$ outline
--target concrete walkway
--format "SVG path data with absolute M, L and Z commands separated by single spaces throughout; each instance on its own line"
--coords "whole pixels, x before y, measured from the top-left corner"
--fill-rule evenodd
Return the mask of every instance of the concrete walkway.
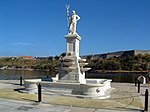
M 12 80 L 0 80 L 0 112 L 50 112 L 144 112 L 143 109 L 143 105 L 144 99 L 143 92 L 146 88 L 150 89 L 145 85 L 143 85 L 141 89 L 141 94 L 137 93 L 137 90 L 133 83 L 112 83 L 112 87 L 115 88 L 111 93 L 111 97 L 107 99 L 103 100 L 95 100 L 85 99 L 73 98 L 64 96 L 54 95 L 47 95 L 43 96 L 42 103 L 37 103 L 36 101 L 37 95 L 31 95 L 20 93 L 17 91 L 14 92 L 15 89 L 23 88 L 18 85 L 20 81 Z
M 149 93 L 148 99 L 149 97 L 148 104 L 148 108 L 149 112 L 150 112 L 150 85 L 146 84 L 141 84 L 140 87 L 140 91 L 139 95 L 140 93 L 140 98 L 143 104 L 144 107 L 145 103 L 145 92 L 147 88 Z M 137 92 L 138 90 L 138 88 L 136 87 Z
M 25 111 L 32 112 L 142 112 L 138 110 L 118 110 L 120 109 L 116 110 L 112 109 L 113 110 L 109 109 L 102 109 L 86 108 L 78 107 L 64 106 L 60 106 L 48 104 L 40 103 L 41 104 L 31 102 L 19 101 L 15 100 L 5 99 L 0 98 L 0 112 L 27 112 Z

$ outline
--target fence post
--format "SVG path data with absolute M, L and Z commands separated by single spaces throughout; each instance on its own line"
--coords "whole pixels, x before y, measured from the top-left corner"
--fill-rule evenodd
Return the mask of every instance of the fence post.
M 138 79 L 138 93 L 140 93 L 140 81 Z
M 20 76 L 20 86 L 22 86 L 22 76 Z
M 38 102 L 41 102 L 41 84 L 39 84 L 38 87 Z
M 137 78 L 135 78 L 135 86 L 137 86 Z
M 147 111 L 148 111 L 148 89 L 146 89 L 145 94 L 145 106 L 144 110 Z

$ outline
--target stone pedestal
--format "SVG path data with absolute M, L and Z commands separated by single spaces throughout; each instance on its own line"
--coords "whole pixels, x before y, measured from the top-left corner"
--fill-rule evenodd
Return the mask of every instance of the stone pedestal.
M 79 57 L 79 43 L 81 39 L 81 37 L 77 34 L 67 34 L 69 35 L 65 35 L 66 41 L 66 54 L 71 54 L 77 57 Z
M 66 41 L 66 55 L 61 61 L 61 65 L 59 73 L 59 79 L 58 81 L 64 82 L 75 83 L 84 83 L 82 84 L 86 83 L 85 76 L 85 71 L 87 70 L 83 71 L 81 68 L 86 65 L 85 61 L 87 60 L 84 59 L 83 61 L 79 56 L 79 43 L 81 39 L 81 37 L 79 35 L 75 34 L 67 34 L 69 35 L 65 35 Z M 85 64 L 83 64 L 84 62 Z

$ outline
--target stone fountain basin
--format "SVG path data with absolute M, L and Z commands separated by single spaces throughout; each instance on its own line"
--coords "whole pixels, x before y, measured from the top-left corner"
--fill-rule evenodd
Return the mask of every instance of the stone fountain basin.
M 79 62 L 85 62 L 87 60 L 85 59 L 78 59 Z
M 109 93 L 111 89 L 111 80 L 103 79 L 86 79 L 87 83 L 87 84 L 74 83 L 64 82 L 56 82 L 42 81 L 39 79 L 35 79 L 31 80 L 25 80 L 25 89 L 31 92 L 28 93 L 37 93 L 37 85 L 40 83 L 41 84 L 44 91 L 56 93 L 61 94 L 66 94 L 77 95 L 81 95 L 82 97 L 86 96 L 84 97 L 89 97 L 95 99 L 93 98 L 98 99 L 100 99 L 107 98 Z
M 24 82 L 24 86 L 27 91 L 29 91 L 30 95 L 31 94 L 37 93 L 38 89 L 38 88 L 37 84 L 43 80 L 40 79 L 25 79 Z
M 84 72 L 90 70 L 92 68 L 79 68 Z
M 68 71 L 76 69 L 75 67 L 61 67 L 62 70 Z
M 88 65 L 88 63 L 80 63 L 78 64 L 82 67 Z
M 63 62 L 64 65 L 66 65 L 70 66 L 74 64 L 74 62 Z

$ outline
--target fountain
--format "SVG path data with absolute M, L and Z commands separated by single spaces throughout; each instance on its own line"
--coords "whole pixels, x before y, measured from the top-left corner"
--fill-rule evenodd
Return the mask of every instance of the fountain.
M 43 85 L 41 86 L 47 88 L 50 92 L 54 92 L 56 95 L 57 93 L 61 94 L 83 98 L 100 99 L 108 98 L 110 95 L 110 91 L 112 90 L 111 85 L 111 81 L 113 80 L 107 79 L 86 79 L 85 76 L 85 72 L 91 69 L 91 68 L 84 67 L 88 64 L 86 61 L 86 59 L 81 59 L 79 55 L 79 45 L 81 38 L 77 33 L 76 30 L 76 26 L 77 22 L 80 18 L 73 9 L 72 14 L 73 15 L 69 16 L 69 8 L 67 5 L 67 15 L 69 27 L 69 32 L 68 34 L 64 36 L 66 40 L 66 56 L 64 57 L 60 60 L 61 64 L 60 66 L 59 73 L 55 78 L 51 78 L 54 80 L 52 82 L 48 81 L 42 81 L 37 79 L 25 80 L 25 86 L 26 90 L 30 91 L 30 93 L 36 93 L 37 91 L 37 84 L 41 83 L 39 84 Z

